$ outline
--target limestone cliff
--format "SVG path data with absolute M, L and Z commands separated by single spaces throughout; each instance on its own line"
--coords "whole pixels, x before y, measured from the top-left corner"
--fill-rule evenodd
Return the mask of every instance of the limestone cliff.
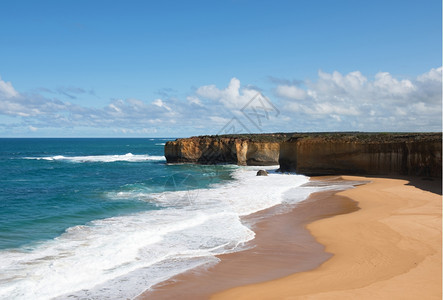
M 279 160 L 281 171 L 294 171 L 301 174 L 312 175 L 345 174 L 384 175 L 409 175 L 441 177 L 442 167 L 442 143 L 441 134 L 379 134 L 345 135 L 337 135 L 323 136 L 294 137 L 282 143 Z
M 280 142 L 272 141 L 257 141 L 245 138 L 229 137 L 219 137 L 203 136 L 201 137 L 195 137 L 167 142 L 165 146 L 165 156 L 168 163 L 176 163 L 187 162 L 209 164 L 226 163 L 230 163 L 242 165 L 277 165 L 278 163 L 280 148 Z
M 281 171 L 294 171 L 300 174 L 313 175 L 342 174 L 393 175 L 412 175 L 441 177 L 442 163 L 442 138 L 441 133 L 409 133 L 387 134 L 363 133 L 312 133 L 308 134 L 294 133 L 279 133 L 277 134 L 206 136 L 195 137 L 168 142 L 165 146 L 165 155 L 168 163 L 177 163 L 186 162 L 207 164 L 228 163 L 243 165 L 271 165 L 280 164 Z

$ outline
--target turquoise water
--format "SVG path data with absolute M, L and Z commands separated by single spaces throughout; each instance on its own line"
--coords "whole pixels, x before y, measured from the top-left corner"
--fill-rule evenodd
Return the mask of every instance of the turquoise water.
M 279 166 L 255 167 L 242 167 L 231 165 L 206 166 L 187 164 L 167 165 L 164 156 L 165 139 L 0 139 L 0 299 L 131 299 L 148 288 L 173 276 L 199 266 L 207 266 L 219 262 L 217 255 L 243 250 L 246 242 L 253 240 L 255 235 L 250 226 L 242 223 L 242 217 L 279 204 L 289 207 L 305 198 L 318 187 L 302 187 L 310 179 L 301 175 L 280 173 L 275 171 Z M 256 176 L 257 169 L 267 168 L 270 176 Z
M 189 165 L 166 165 L 163 155 L 165 139 L 0 139 L 0 249 L 24 247 L 32 247 L 39 243 L 52 239 L 60 235 L 69 227 L 86 224 L 91 221 L 148 210 L 159 210 L 165 208 L 160 205 L 140 199 L 135 192 L 133 197 L 111 197 L 120 192 L 141 191 L 145 194 L 174 190 L 205 187 L 210 184 L 230 179 L 229 168 L 217 167 L 204 167 Z M 192 173 L 192 180 L 183 181 L 184 176 L 188 177 Z M 217 176 L 207 176 L 214 173 Z

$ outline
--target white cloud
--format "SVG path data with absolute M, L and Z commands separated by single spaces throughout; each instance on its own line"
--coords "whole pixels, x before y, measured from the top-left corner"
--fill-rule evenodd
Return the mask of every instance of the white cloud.
M 1 76 L 0 78 L 0 98 L 9 98 L 16 97 L 19 95 L 17 91 L 15 90 L 10 82 L 6 82 L 2 80 L 1 81 Z
M 196 94 L 200 97 L 222 103 L 226 107 L 230 109 L 238 109 L 242 107 L 256 95 L 258 91 L 252 88 L 246 88 L 248 87 L 241 88 L 240 80 L 234 77 L 230 81 L 228 85 L 225 89 L 220 89 L 213 85 L 208 85 L 197 88 Z
M 368 81 L 359 71 L 351 72 L 344 76 L 340 72 L 335 71 L 331 74 L 326 73 L 319 70 L 318 76 L 319 74 L 319 80 L 317 84 L 317 89 L 324 92 L 329 91 L 333 91 L 336 93 L 342 93 L 348 91 L 348 92 L 353 91 L 360 90 L 363 85 Z
M 218 116 L 210 116 L 209 119 L 213 122 L 217 124 L 222 124 L 224 125 L 230 121 L 230 119 L 229 118 L 225 118 Z
M 433 68 L 428 72 L 418 76 L 417 79 L 420 82 L 435 81 L 433 82 L 441 83 L 442 81 L 442 67 L 438 67 L 440 68 Z
M 0 114 L 3 114 L 13 116 L 27 117 L 34 116 L 45 115 L 54 113 L 58 111 L 64 111 L 68 110 L 70 105 L 69 103 L 65 103 L 56 99 L 48 99 L 36 94 L 21 94 L 17 93 L 16 96 L 11 97 L 11 96 L 0 95 Z
M 279 85 L 276 89 L 276 93 L 280 96 L 286 98 L 298 100 L 302 100 L 303 99 L 307 96 L 307 92 L 304 90 L 295 86 L 283 85 Z
M 1 123 L 4 117 L 0 119 L 0 127 L 6 128 L 9 126 L 20 127 L 25 131 L 35 132 L 39 128 L 68 128 L 79 127 L 102 128 L 125 128 L 126 133 L 143 133 L 142 129 L 148 124 L 160 125 L 164 120 L 170 119 L 174 114 L 169 106 L 159 99 L 155 100 L 154 103 L 147 103 L 141 100 L 132 98 L 124 100 L 121 99 L 115 100 L 102 108 L 88 107 L 61 101 L 55 98 L 48 98 L 39 94 L 17 93 L 11 83 L 2 83 L 0 94 L 0 115 L 11 117 L 22 121 L 13 125 Z M 149 128 L 149 132 L 154 132 L 154 129 Z M 132 126 L 133 131 L 130 130 Z
M 122 112 L 120 108 L 115 105 L 111 103 L 110 105 L 109 103 L 109 108 L 110 108 L 115 111 L 115 112 L 120 113 Z
M 386 97 L 393 96 L 404 96 L 410 93 L 416 89 L 413 83 L 409 80 L 398 80 L 392 77 L 392 75 L 387 72 L 380 72 L 375 75 L 375 79 L 372 84 L 373 93 L 377 93 L 381 95 Z
M 164 108 L 169 111 L 171 111 L 171 108 L 164 103 L 161 99 L 157 99 L 151 103 L 153 104 L 153 105 Z
M 303 83 L 306 88 L 300 88 L 299 84 L 295 85 L 281 84 L 276 87 L 275 94 L 283 99 L 284 111 L 297 113 L 299 118 L 309 119 L 313 120 L 318 119 L 317 123 L 320 129 L 323 122 L 337 122 L 337 130 L 397 130 L 401 131 L 434 130 L 441 130 L 442 95 L 441 91 L 442 83 L 442 68 L 440 67 L 418 76 L 414 79 L 399 79 L 387 72 L 381 72 L 376 74 L 373 79 L 369 79 L 357 71 L 349 73 L 344 75 L 336 71 L 332 73 L 319 72 L 317 81 L 307 81 Z
M 194 104 L 199 106 L 203 106 L 203 105 L 198 97 L 194 96 L 189 96 L 186 98 L 189 103 Z
M 441 94 L 442 68 L 438 67 L 414 78 L 399 78 L 387 72 L 378 73 L 372 78 L 365 77 L 360 71 L 343 74 L 337 71 L 330 73 L 320 71 L 316 80 L 296 81 L 284 80 L 274 81 L 275 86 L 274 91 L 278 99 L 269 99 L 281 113 L 277 118 L 270 113 L 267 119 L 264 114 L 260 115 L 265 131 L 318 131 L 341 130 L 382 131 L 441 131 L 442 92 Z M 4 133 L 13 131 L 8 128 L 21 128 L 22 132 L 45 132 L 49 128 L 60 129 L 93 128 L 127 134 L 140 135 L 161 132 L 166 135 L 189 134 L 215 134 L 234 117 L 240 119 L 249 130 L 256 130 L 240 109 L 258 93 L 258 88 L 242 85 L 239 79 L 233 77 L 225 87 L 210 85 L 201 86 L 181 99 L 166 94 L 157 99 L 115 99 L 101 107 L 89 106 L 66 102 L 55 98 L 61 94 L 51 93 L 51 98 L 37 93 L 17 92 L 11 83 L 0 80 L 0 128 Z M 71 93 L 76 92 L 76 97 L 89 94 L 81 89 L 70 89 Z M 259 121 L 257 115 L 247 115 L 255 121 Z M 265 90 L 263 94 L 270 96 Z

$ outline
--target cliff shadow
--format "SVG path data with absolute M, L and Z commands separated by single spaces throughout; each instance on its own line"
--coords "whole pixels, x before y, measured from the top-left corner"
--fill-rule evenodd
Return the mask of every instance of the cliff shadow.
M 442 178 L 438 178 L 424 177 L 425 178 L 417 177 L 410 177 L 406 179 L 410 181 L 408 185 L 416 186 L 414 187 L 437 194 L 442 195 Z
M 442 178 L 430 177 L 407 176 L 397 175 L 389 175 L 391 176 L 385 175 L 361 175 L 369 178 L 373 177 L 380 178 L 394 179 L 407 180 L 408 184 L 405 185 L 413 186 L 419 189 L 437 194 L 442 196 Z

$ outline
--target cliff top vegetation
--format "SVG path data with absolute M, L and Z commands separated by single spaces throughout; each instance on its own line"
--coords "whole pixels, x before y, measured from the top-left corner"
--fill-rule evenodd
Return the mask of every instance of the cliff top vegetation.
M 228 138 L 246 140 L 256 142 L 280 142 L 302 138 L 330 140 L 332 141 L 337 140 L 369 142 L 397 142 L 409 140 L 412 141 L 431 141 L 442 140 L 442 132 L 411 133 L 399 132 L 324 132 L 302 133 L 293 132 L 295 133 L 273 133 L 251 134 L 237 134 L 213 135 L 195 136 L 190 138 L 198 138 L 203 139 L 205 138 L 219 140 Z

